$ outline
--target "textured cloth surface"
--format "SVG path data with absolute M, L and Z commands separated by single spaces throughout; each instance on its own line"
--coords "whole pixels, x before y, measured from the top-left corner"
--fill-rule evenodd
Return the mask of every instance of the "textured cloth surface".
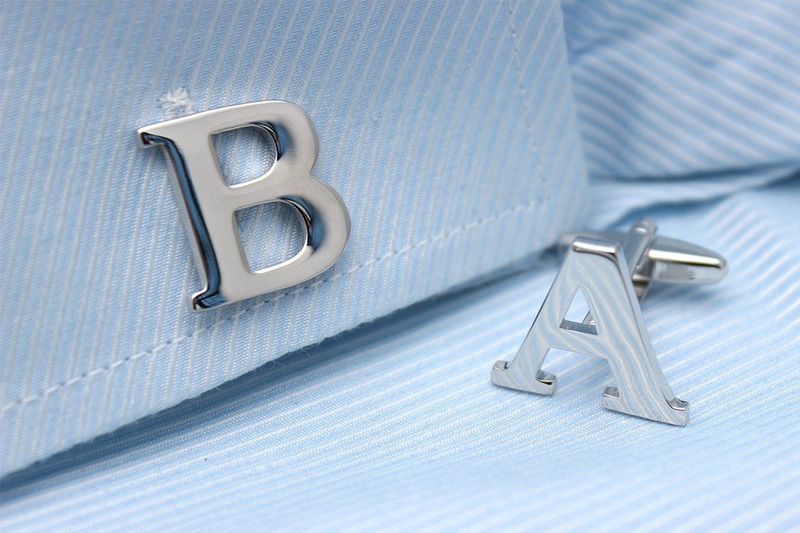
M 607 366 L 601 359 L 561 353 L 546 359 L 545 368 L 559 375 L 559 390 L 548 398 L 493 387 L 488 380 L 494 360 L 513 358 L 556 273 L 557 261 L 468 293 L 417 306 L 308 351 L 294 353 L 207 394 L 53 458 L 4 481 L 1 509 L 5 528 L 18 531 L 86 529 L 213 531 L 233 527 L 242 530 L 513 530 L 787 530 L 800 524 L 800 337 L 800 219 L 797 215 L 800 179 L 784 185 L 741 193 L 712 205 L 650 210 L 663 234 L 709 246 L 730 259 L 730 274 L 719 286 L 654 286 L 643 305 L 644 317 L 659 360 L 677 396 L 691 403 L 692 421 L 682 429 L 603 410 L 599 404 L 603 386 L 612 383 Z
M 513 358 L 556 273 L 558 262 L 551 257 L 528 272 L 406 309 L 316 346 L 310 342 L 449 286 L 454 276 L 496 278 L 501 261 L 537 250 L 579 207 L 582 166 L 571 115 L 571 83 L 563 77 L 558 8 L 551 3 L 291 5 L 249 16 L 249 3 L 128 6 L 129 21 L 103 25 L 110 6 L 40 9 L 41 4 L 3 4 L 2 69 L 3 121 L 18 130 L 3 151 L 2 269 L 14 298 L 2 306 L 3 387 L 45 379 L 59 401 L 14 403 L 0 432 L 0 460 L 40 457 L 168 404 L 163 398 L 187 397 L 228 379 L 217 389 L 0 479 L 0 527 L 4 530 L 466 530 L 788 530 L 800 526 L 800 206 L 797 3 L 570 2 L 565 3 L 565 25 L 591 181 L 586 228 L 624 227 L 641 214 L 657 219 L 662 234 L 706 246 L 728 257 L 731 272 L 723 284 L 707 287 L 655 286 L 644 303 L 644 317 L 659 360 L 676 395 L 691 403 L 691 423 L 679 429 L 602 410 L 599 397 L 612 378 L 603 360 L 553 353 L 544 368 L 559 374 L 559 392 L 548 398 L 499 389 L 488 382 L 494 360 Z M 195 284 L 161 156 L 130 149 L 134 128 L 166 116 L 262 98 L 286 98 L 302 104 L 320 128 L 322 156 L 314 174 L 342 191 L 359 228 L 341 268 L 310 290 L 221 313 L 208 323 L 185 314 L 181 299 Z M 240 179 L 274 156 L 270 149 L 236 132 L 220 140 L 222 166 Z M 257 250 L 260 234 L 286 223 L 287 214 L 261 209 L 241 221 Z M 494 216 L 504 201 L 523 206 L 547 189 L 540 207 Z M 145 354 L 117 367 L 107 347 Z M 57 340 L 72 339 L 66 359 L 47 359 Z M 117 53 L 144 31 L 154 46 Z M 8 346 L 22 346 L 23 365 L 5 366 Z M 84 355 L 109 369 L 81 376 Z M 232 381 L 235 375 L 295 347 L 296 351 Z M 81 378 L 65 387 L 51 380 L 65 369 Z M 371 208 L 389 217 L 388 231 L 379 233 Z M 47 62 L 63 66 L 62 78 L 42 75 Z M 145 303 L 151 292 L 165 291 L 151 315 Z M 6 269 L 19 258 L 38 267 L 18 272 Z M 276 254 L 289 250 L 296 235 L 287 232 Z M 63 291 L 46 303 L 43 295 L 58 282 Z M 498 129 L 485 116 L 496 113 L 506 117 Z M 137 270 L 143 249 L 152 273 Z M 416 199 L 410 205 L 389 204 L 398 195 Z M 305 305 L 328 302 L 311 315 Z M 120 284 L 113 267 L 130 274 Z M 108 65 L 98 77 L 91 62 Z M 431 209 L 439 193 L 445 210 Z M 165 274 L 184 268 L 178 282 Z M 74 214 L 67 199 L 82 200 Z
M 559 5 L 555 0 L 525 6 L 502 2 L 62 2 L 10 1 L 0 6 L 0 112 L 3 122 L 0 147 L 0 340 L 0 470 L 8 472 L 198 394 L 278 357 L 531 256 L 581 219 L 586 186 Z M 332 270 L 299 287 L 204 314 L 189 313 L 186 299 L 200 287 L 169 183 L 172 178 L 161 150 L 139 148 L 136 128 L 188 112 L 265 99 L 286 99 L 302 106 L 318 127 L 321 151 L 313 175 L 336 187 L 351 211 L 352 232 L 348 249 Z M 254 259 L 269 262 L 288 257 L 299 236 L 292 210 L 258 207 L 239 217 L 248 250 L 275 249 Z M 235 183 L 259 174 L 275 151 L 242 132 L 217 138 L 221 165 Z
M 800 10 L 796 0 L 748 1 L 692 1 L 674 2 L 565 0 L 562 7 L 588 168 L 593 176 L 632 178 L 694 177 L 698 174 L 717 174 L 727 179 L 761 175 L 763 169 L 781 165 L 800 169 Z

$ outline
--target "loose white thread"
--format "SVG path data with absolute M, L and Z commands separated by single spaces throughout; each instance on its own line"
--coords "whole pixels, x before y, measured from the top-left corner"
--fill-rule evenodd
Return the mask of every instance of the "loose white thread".
M 177 118 L 194 113 L 193 107 L 193 103 L 186 88 L 181 87 L 162 96 L 159 100 L 165 118 L 170 119 Z

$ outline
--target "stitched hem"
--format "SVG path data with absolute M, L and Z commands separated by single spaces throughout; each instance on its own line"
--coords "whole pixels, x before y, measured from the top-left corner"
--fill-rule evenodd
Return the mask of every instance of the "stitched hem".
M 512 42 L 514 59 L 516 70 L 518 86 L 525 114 L 525 125 L 528 132 L 529 138 L 539 173 L 541 175 L 541 159 L 539 156 L 539 148 L 536 141 L 532 125 L 532 112 L 527 97 L 528 91 L 525 87 L 520 54 L 519 40 L 514 23 L 515 14 L 512 8 L 511 0 L 506 1 L 509 18 L 508 21 Z M 550 12 L 543 20 L 549 20 Z M 556 2 L 551 3 L 551 12 L 553 6 Z M 547 179 L 543 175 L 543 182 Z
M 291 296 L 352 274 L 386 260 L 438 242 L 481 226 L 512 215 L 518 212 L 533 209 L 542 203 L 543 199 L 540 198 L 493 215 L 484 219 L 480 219 L 429 239 L 393 251 L 347 270 L 282 293 L 273 298 L 266 300 L 262 300 L 231 315 L 195 331 L 188 335 L 181 336 L 162 343 L 149 350 L 131 355 L 104 366 L 91 370 L 42 390 L 35 394 L 16 400 L 5 405 L 0 410 L 0 414 L 4 414 L 13 409 L 39 400 L 63 389 L 69 388 L 82 381 L 112 370 L 121 366 L 158 353 L 164 349 L 191 339 L 224 323 L 235 320 L 244 314 L 286 297 Z

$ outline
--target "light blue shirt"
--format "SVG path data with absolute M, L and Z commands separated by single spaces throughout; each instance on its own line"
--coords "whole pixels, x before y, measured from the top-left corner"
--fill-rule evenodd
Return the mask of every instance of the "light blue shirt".
M 471 530 L 591 529 L 784 530 L 800 524 L 800 384 L 800 218 L 797 214 L 800 149 L 800 11 L 793 3 L 603 3 L 564 1 L 535 3 L 172 3 L 152 4 L 6 2 L 2 10 L 0 100 L 4 127 L 0 153 L 0 268 L 4 299 L 0 309 L 2 525 L 10 530 L 119 529 Z M 137 148 L 135 128 L 166 118 L 241 102 L 280 98 L 302 105 L 320 132 L 320 158 L 312 174 L 338 189 L 352 214 L 353 232 L 345 255 L 332 270 L 304 285 L 206 314 L 189 313 L 185 298 L 198 283 L 163 153 Z M 513 358 L 558 268 L 555 258 L 540 253 L 566 229 L 625 227 L 642 214 L 658 219 L 661 233 L 714 249 L 729 258 L 731 274 L 720 286 L 654 288 L 644 305 L 644 317 L 660 363 L 677 395 L 693 405 L 690 425 L 679 429 L 602 410 L 599 396 L 612 377 L 601 360 L 559 352 L 547 358 L 546 370 L 559 374 L 560 390 L 551 398 L 493 388 L 488 379 L 494 360 Z M 239 220 L 246 246 L 262 262 L 285 257 L 297 239 L 290 211 L 256 207 Z M 240 132 L 218 140 L 221 168 L 238 177 L 255 175 L 275 154 Z

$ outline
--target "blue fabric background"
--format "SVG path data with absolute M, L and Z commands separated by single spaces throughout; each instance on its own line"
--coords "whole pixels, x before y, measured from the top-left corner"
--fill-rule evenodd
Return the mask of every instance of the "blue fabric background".
M 436 294 L 528 259 L 582 218 L 586 184 L 559 4 L 549 0 L 532 8 L 500 3 L 354 2 L 168 2 L 164 3 L 11 1 L 2 5 L 0 104 L 3 120 L 0 238 L 0 337 L 4 340 L 0 355 L 0 472 L 8 472 L 204 392 L 276 358 Z M 170 185 L 171 175 L 163 152 L 139 147 L 135 129 L 176 114 L 265 99 L 286 99 L 302 106 L 317 126 L 321 150 L 313 175 L 336 187 L 350 209 L 353 230 L 347 252 L 331 270 L 301 286 L 204 314 L 189 313 L 186 299 L 200 287 Z M 269 244 L 275 258 L 287 257 L 299 234 L 291 210 L 254 208 L 240 220 L 249 250 Z M 220 140 L 222 166 L 240 180 L 269 162 L 270 150 L 234 134 Z
M 454 272 L 483 285 L 419 303 L 315 346 L 322 337 L 302 336 L 301 348 L 236 379 L 231 378 L 269 358 L 254 347 L 272 341 L 265 335 L 246 347 L 192 341 L 190 372 L 170 353 L 167 379 L 141 366 L 124 387 L 108 385 L 106 402 L 117 423 L 158 409 L 153 402 L 129 404 L 122 416 L 114 411 L 145 388 L 144 399 L 172 397 L 173 384 L 198 372 L 201 390 L 228 379 L 221 387 L 2 478 L 2 527 L 12 530 L 102 529 L 141 530 L 539 530 L 791 530 L 800 526 L 800 84 L 800 8 L 792 2 L 584 2 L 564 1 L 565 48 L 551 71 L 560 74 L 568 48 L 573 81 L 536 70 L 545 51 L 558 49 L 561 23 L 558 5 L 497 2 L 482 6 L 490 15 L 456 4 L 405 3 L 419 32 L 438 21 L 458 38 L 466 34 L 456 22 L 469 19 L 486 39 L 466 51 L 462 64 L 486 70 L 465 79 L 454 66 L 448 92 L 436 76 L 420 75 L 420 94 L 430 94 L 428 112 L 389 106 L 380 108 L 406 125 L 436 109 L 441 120 L 453 118 L 444 108 L 462 86 L 485 96 L 474 112 L 483 116 L 492 102 L 506 110 L 509 123 L 537 132 L 538 156 L 516 160 L 530 145 L 517 129 L 452 129 L 452 123 L 426 123 L 432 134 L 451 135 L 448 145 L 400 143 L 387 161 L 378 147 L 352 160 L 341 155 L 342 132 L 371 122 L 349 108 L 341 117 L 330 100 L 341 93 L 314 79 L 315 67 L 299 71 L 281 94 L 220 77 L 198 92 L 193 83 L 231 61 L 204 55 L 225 43 L 218 34 L 263 44 L 239 5 L 171 11 L 173 4 L 138 14 L 166 31 L 168 14 L 187 23 L 176 66 L 162 68 L 170 83 L 142 80 L 153 106 L 148 117 L 135 116 L 122 132 L 158 117 L 158 91 L 188 85 L 197 110 L 227 103 L 216 89 L 225 87 L 242 100 L 276 96 L 297 100 L 306 84 L 319 92 L 308 107 L 337 162 L 319 163 L 316 174 L 333 182 L 351 206 L 349 166 L 388 161 L 384 170 L 401 172 L 392 183 L 370 183 L 362 198 L 398 193 L 411 160 L 404 148 L 425 147 L 432 161 L 458 147 L 466 168 L 485 168 L 491 151 L 482 142 L 505 148 L 500 160 L 514 173 L 502 190 L 451 188 L 449 217 L 461 212 L 461 195 L 474 201 L 454 224 L 472 220 L 483 207 L 535 196 L 549 183 L 551 211 L 532 211 L 528 225 L 502 219 L 502 231 L 451 246 L 461 254 L 433 256 L 426 246 L 399 271 L 392 261 L 370 279 L 330 284 L 327 327 L 334 329 L 386 313 L 413 287 L 418 297 L 448 288 Z M 660 362 L 676 395 L 691 403 L 692 420 L 682 429 L 602 410 L 599 397 L 612 378 L 602 360 L 564 353 L 549 357 L 544 368 L 559 374 L 559 392 L 549 398 L 495 388 L 488 382 L 493 361 L 513 358 L 555 275 L 559 262 L 548 255 L 524 272 L 510 275 L 509 239 L 527 256 L 541 248 L 574 213 L 591 228 L 624 228 L 642 214 L 658 220 L 661 233 L 709 247 L 729 258 L 730 274 L 720 286 L 654 286 L 643 305 L 644 317 Z M 67 400 L 53 406 L 55 421 L 37 442 L 60 439 L 26 458 L 41 457 L 115 425 L 86 425 L 98 412 L 90 401 Z M 3 51 L 25 49 L 10 43 L 49 17 L 66 17 L 10 3 L 28 15 L 3 22 Z M 422 204 L 384 237 L 420 237 L 433 231 Z M 152 188 L 166 187 L 164 163 L 114 143 L 112 149 L 132 165 L 153 164 Z M 35 218 L 22 220 L 23 204 L 4 204 L 2 231 L 36 232 Z M 44 304 L 15 287 L 22 300 L 4 307 L 3 327 L 22 327 L 17 310 L 45 309 Z M 340 23 L 379 40 L 387 28 L 355 14 Z M 296 306 L 255 317 L 277 329 L 303 315 Z M 177 229 L 168 240 L 153 233 L 154 254 L 186 247 Z M 183 280 L 161 307 L 170 321 L 174 299 L 191 286 L 191 267 L 186 263 Z M 329 32 L 340 26 L 325 8 L 297 8 L 295 23 L 310 9 Z M 293 23 L 271 42 L 301 42 L 304 25 Z M 262 86 L 288 66 L 252 66 Z M 32 442 L 3 431 L 3 458 L 9 457 L 7 442 L 23 450 Z M 348 5 L 356 13 L 394 12 L 386 3 Z M 558 121 L 557 108 L 568 114 L 574 89 L 580 123 Z M 233 152 L 258 154 L 245 138 L 223 140 Z M 131 336 L 160 321 L 149 316 L 120 330 Z M 203 359 L 209 352 L 228 354 L 225 373 Z M 373 288 L 354 301 L 334 298 L 358 286 Z M 563 182 L 581 174 L 584 154 L 591 184 Z M 499 73 L 488 67 L 485 54 L 507 59 Z M 458 16 L 431 17 L 420 10 L 457 9 Z M 23 99 L 29 107 L 6 116 L 29 119 L 38 107 Z M 71 441 L 55 431 L 63 423 L 78 426 Z M 314 63 L 300 45 L 285 57 Z M 352 252 L 360 255 L 363 242 L 384 242 L 354 235 Z M 27 184 L 3 175 L 4 192 Z M 583 193 L 591 200 L 587 210 L 570 203 Z M 436 276 L 439 282 L 418 285 L 421 273 Z M 386 75 L 397 85 L 408 76 L 389 70 Z M 136 99 L 125 105 L 132 117 L 142 106 Z M 161 225 L 178 217 L 164 206 Z M 555 219 L 556 205 L 564 205 L 571 213 Z M 143 207 L 118 223 L 150 213 Z M 392 95 L 409 89 L 381 84 Z M 71 193 L 53 188 L 51 201 Z M 30 413 L 10 426 L 23 429 Z M 99 162 L 86 176 L 98 180 Z M 209 70 L 186 77 L 198 64 Z M 443 178 L 462 175 L 443 167 Z M 87 121 L 73 130 L 86 136 Z M 27 137 L 35 146 L 41 128 Z M 62 254 L 81 247 L 61 244 Z M 61 265 L 52 254 L 43 264 Z M 581 126 L 583 149 L 574 137 Z M 309 323 L 309 332 L 329 331 Z
M 793 0 L 759 2 L 754 0 L 661 2 L 564 0 L 563 5 L 565 26 L 589 172 L 594 177 L 650 179 L 668 177 L 683 179 L 709 174 L 730 180 L 744 173 L 757 174 L 768 168 L 781 165 L 796 167 L 800 150 L 800 108 L 798 104 L 800 60 L 800 10 Z
M 647 210 L 659 219 L 662 233 L 712 247 L 730 258 L 730 275 L 720 286 L 655 286 L 643 304 L 644 317 L 661 364 L 676 394 L 691 403 L 692 419 L 683 429 L 605 411 L 600 404 L 603 387 L 611 383 L 611 375 L 602 359 L 568 354 L 550 356 L 544 368 L 559 375 L 559 391 L 550 398 L 496 388 L 488 382 L 492 364 L 514 356 L 557 271 L 553 258 L 533 270 L 460 295 L 413 307 L 315 348 L 291 354 L 203 396 L 60 455 L 5 480 L 2 513 L 8 530 L 118 529 L 123 530 L 373 530 L 406 531 L 655 530 L 784 531 L 796 528 L 800 515 L 800 435 L 797 399 L 800 395 L 800 219 L 796 216 L 800 182 L 742 193 L 707 206 Z

